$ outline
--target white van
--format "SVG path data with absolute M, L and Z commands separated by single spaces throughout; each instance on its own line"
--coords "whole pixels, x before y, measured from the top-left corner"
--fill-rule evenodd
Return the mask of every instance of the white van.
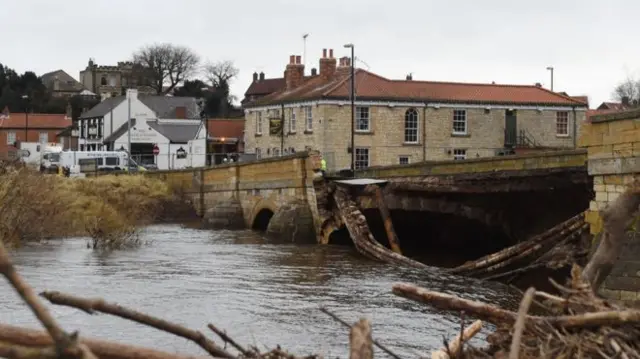
M 76 175 L 82 172 L 80 168 L 84 165 L 92 163 L 95 159 L 98 172 L 99 171 L 131 171 L 131 172 L 144 170 L 133 160 L 129 158 L 128 152 L 123 151 L 65 151 L 60 153 L 60 158 L 59 167 L 70 169 L 70 174 L 74 174 Z

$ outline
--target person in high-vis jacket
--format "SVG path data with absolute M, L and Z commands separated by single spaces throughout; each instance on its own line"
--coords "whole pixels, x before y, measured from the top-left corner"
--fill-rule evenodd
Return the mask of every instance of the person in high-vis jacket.
M 326 174 L 326 172 L 327 166 L 326 161 L 323 156 L 321 159 L 321 171 L 323 178 Z

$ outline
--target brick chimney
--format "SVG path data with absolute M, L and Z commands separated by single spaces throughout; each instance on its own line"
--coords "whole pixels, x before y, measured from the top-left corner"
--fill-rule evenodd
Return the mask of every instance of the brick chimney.
M 311 76 L 317 76 L 317 70 L 316 68 L 312 68 L 311 71 Z
M 289 63 L 286 67 L 284 75 L 287 90 L 291 90 L 299 86 L 303 82 L 304 74 L 304 66 L 301 62 L 301 56 L 291 55 L 290 58 Z
M 630 99 L 631 98 L 627 96 L 623 96 L 621 99 L 621 104 L 624 106 L 629 106 L 631 102 Z
M 319 68 L 320 76 L 326 79 L 331 78 L 334 74 L 336 70 L 336 60 L 333 56 L 333 49 L 329 49 L 329 54 L 327 57 L 327 49 L 323 49 L 323 56 L 319 62 Z
M 259 77 L 259 79 L 260 81 L 264 81 L 265 80 L 265 76 L 264 72 L 260 72 Z
M 255 72 L 253 74 L 253 81 L 254 83 L 258 81 L 258 74 L 259 73 Z

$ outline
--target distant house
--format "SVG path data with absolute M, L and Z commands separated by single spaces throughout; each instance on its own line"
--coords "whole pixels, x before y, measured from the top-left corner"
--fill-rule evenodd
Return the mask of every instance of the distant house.
M 57 134 L 63 129 L 71 125 L 71 118 L 64 114 L 18 113 L 10 113 L 7 108 L 0 114 L 0 155 L 3 157 L 8 156 L 12 156 L 20 142 L 39 142 L 44 143 L 55 142 Z
M 111 149 L 110 144 L 112 140 L 105 140 L 124 126 L 128 126 L 128 118 L 135 119 L 140 123 L 144 123 L 149 120 L 166 119 L 200 119 L 199 107 L 194 97 L 173 97 L 153 95 L 139 95 L 137 90 L 128 90 L 126 95 L 108 98 L 81 115 L 77 125 L 79 138 L 78 145 L 80 150 L 98 150 Z M 131 153 L 147 154 L 152 153 L 152 144 L 142 141 L 139 146 L 132 143 Z
M 196 119 L 136 119 L 131 121 L 131 130 L 130 134 L 128 122 L 121 126 L 112 134 L 104 140 L 107 147 L 117 150 L 125 150 L 128 146 L 129 141 L 131 141 L 132 157 L 137 163 L 144 165 L 154 164 L 159 170 L 179 169 L 190 167 L 204 167 L 206 162 L 204 122 Z M 157 148 L 158 153 L 154 154 L 153 147 Z
M 628 104 L 629 103 L 625 104 L 621 102 L 603 102 L 599 107 L 598 105 L 597 110 L 604 110 L 621 111 L 626 110 L 631 108 L 632 107 Z
M 260 72 L 260 74 L 254 72 L 253 77 L 253 81 L 248 88 L 244 94 L 244 98 L 241 102 L 242 105 L 246 104 L 281 90 L 285 87 L 286 83 L 284 77 L 280 78 L 274 78 L 266 79 L 264 72 Z
M 41 81 L 52 94 L 53 97 L 70 97 L 79 94 L 85 90 L 86 90 L 82 84 L 63 70 L 58 70 L 46 73 L 40 76 Z
M 210 147 L 208 152 L 212 154 L 212 164 L 217 164 L 222 163 L 224 158 L 231 155 L 239 154 L 244 152 L 244 135 L 245 119 L 209 119 L 208 122 L 209 144 Z

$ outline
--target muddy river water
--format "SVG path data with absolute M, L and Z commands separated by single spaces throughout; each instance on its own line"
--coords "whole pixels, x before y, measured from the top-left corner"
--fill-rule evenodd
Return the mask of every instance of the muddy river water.
M 205 231 L 174 225 L 159 225 L 146 228 L 142 235 L 151 242 L 139 249 L 100 253 L 87 249 L 83 239 L 70 239 L 26 246 L 11 252 L 20 272 L 38 291 L 55 290 L 88 297 L 100 297 L 205 331 L 207 322 L 214 323 L 242 343 L 254 344 L 263 349 L 277 345 L 300 354 L 320 353 L 328 357 L 347 357 L 348 330 L 317 309 L 325 306 L 348 322 L 355 322 L 363 315 L 372 320 L 374 337 L 394 351 L 408 358 L 426 355 L 441 344 L 443 335 L 449 338 L 459 332 L 459 316 L 437 310 L 392 295 L 390 286 L 397 282 L 411 282 L 427 288 L 511 307 L 517 307 L 518 292 L 499 284 L 482 282 L 441 274 L 437 269 L 422 271 L 394 267 L 364 259 L 350 247 L 282 244 L 272 242 L 251 231 Z M 82 335 L 194 354 L 205 354 L 195 344 L 159 331 L 107 315 L 88 315 L 72 308 L 49 306 L 66 330 L 78 329 Z M 31 327 L 40 327 L 34 317 L 5 281 L 0 283 L 0 322 Z M 387 356 L 376 349 L 376 357 Z

